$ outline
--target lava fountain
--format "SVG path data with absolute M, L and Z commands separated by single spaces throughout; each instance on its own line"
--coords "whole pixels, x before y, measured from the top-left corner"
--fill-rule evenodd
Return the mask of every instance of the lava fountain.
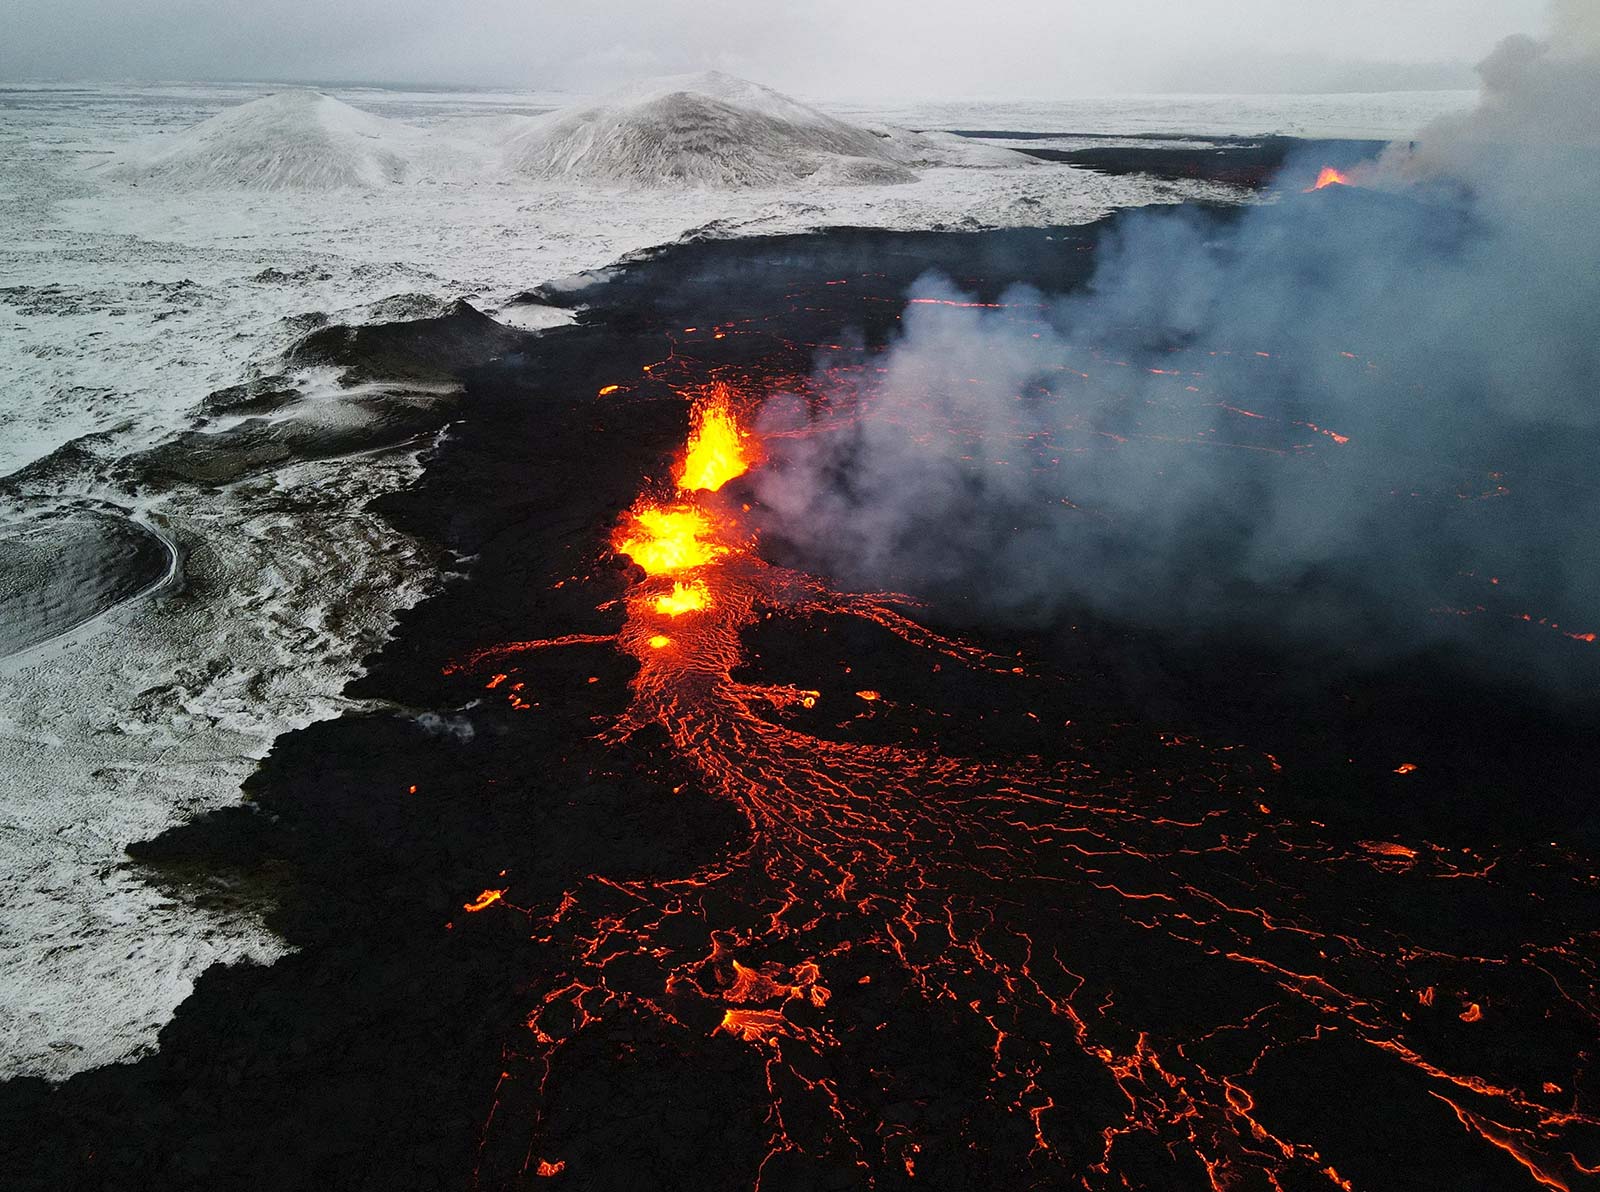
M 1305 190 L 1307 194 L 1333 186 L 1347 186 L 1352 184 L 1348 175 L 1331 166 L 1324 166 L 1313 185 Z
M 748 435 L 739 427 L 733 409 L 733 395 L 724 383 L 716 383 L 706 399 L 695 404 L 692 410 L 692 427 L 677 485 L 680 490 L 716 492 L 730 481 L 744 474 L 753 462 L 753 446 Z

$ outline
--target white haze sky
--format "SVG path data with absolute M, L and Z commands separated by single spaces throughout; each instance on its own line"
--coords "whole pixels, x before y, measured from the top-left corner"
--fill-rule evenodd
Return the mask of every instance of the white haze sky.
M 765 0 L 100 0 L 0 0 L 0 80 L 87 79 L 371 81 L 598 90 L 638 77 L 715 68 L 814 97 L 1060 96 L 1148 91 L 1372 90 L 1472 86 L 1468 69 L 1508 33 L 1545 33 L 1545 0 Z

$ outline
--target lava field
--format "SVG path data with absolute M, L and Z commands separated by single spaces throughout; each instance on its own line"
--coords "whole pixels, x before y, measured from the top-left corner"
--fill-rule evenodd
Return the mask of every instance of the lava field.
M 261 901 L 294 952 L 274 966 L 211 969 L 147 1058 L 71 1078 L 0 1085 L 5 1158 L 15 1188 L 662 1189 L 1437 1189 L 1455 1192 L 1592 1187 L 1600 1166 L 1594 1059 L 1600 876 L 1590 802 L 1600 750 L 1594 701 L 1502 684 L 1443 649 L 1369 659 L 1336 640 L 1315 651 L 1271 637 L 1134 624 L 1087 609 L 1006 621 L 963 599 L 960 578 L 918 590 L 858 591 L 809 569 L 803 548 L 771 530 L 754 478 L 856 416 L 920 277 L 935 268 L 990 308 L 1019 280 L 1058 293 L 1083 283 L 1110 222 L 1086 228 L 976 233 L 843 233 L 675 246 L 583 283 L 580 324 L 512 344 L 465 312 L 336 340 L 341 363 L 371 377 L 429 358 L 468 382 L 418 487 L 380 504 L 397 526 L 450 552 L 455 577 L 409 614 L 351 691 L 367 709 L 284 737 L 247 787 L 248 802 L 136 847 L 133 863 L 186 898 Z M 1267 397 L 1209 392 L 1197 354 L 1175 354 L 1170 406 L 1140 416 L 1299 462 L 1353 446 L 1336 421 L 1272 405 L 1271 345 L 1237 345 Z M 1551 627 L 1484 598 L 1478 621 L 1526 634 L 1529 650 L 1599 651 L 1585 625 Z M 779 392 L 817 414 L 801 428 L 763 432 L 759 412 Z M 1004 467 L 1084 444 L 1007 443 Z M 1080 367 L 1073 386 L 1123 366 L 1109 357 Z

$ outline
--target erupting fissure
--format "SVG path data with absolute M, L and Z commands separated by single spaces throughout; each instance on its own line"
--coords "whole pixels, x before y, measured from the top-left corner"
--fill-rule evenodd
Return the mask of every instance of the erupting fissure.
M 1331 166 L 1325 166 L 1321 170 L 1314 184 L 1308 188 L 1306 194 L 1335 185 L 1346 186 L 1351 184 L 1348 175 Z
M 739 426 L 732 408 L 732 396 L 725 384 L 717 383 L 707 398 L 694 406 L 692 413 L 693 424 L 677 486 L 684 491 L 718 491 L 728 482 L 745 473 L 751 465 L 747 435 Z
M 1600 1121 L 1515 1086 L 1425 1059 L 1412 1030 L 1437 985 L 1488 1006 L 1484 960 L 1417 948 L 1404 934 L 1363 920 L 1361 901 L 1312 903 L 1284 866 L 1325 866 L 1340 882 L 1481 879 L 1498 861 L 1474 853 L 1392 843 L 1343 846 L 1267 810 L 1272 761 L 1175 737 L 1164 740 L 1173 771 L 1110 772 L 1065 741 L 1061 759 L 971 760 L 928 747 L 835 740 L 805 732 L 794 719 L 823 698 L 807 687 L 739 681 L 744 632 L 760 618 L 863 618 L 917 648 L 1012 684 L 1032 682 L 1017 662 L 927 630 L 905 614 L 905 598 L 835 592 L 819 578 L 767 563 L 723 488 L 750 468 L 758 448 L 739 423 L 755 402 L 721 384 L 697 393 L 689 441 L 670 496 L 643 495 L 618 527 L 611 546 L 639 567 L 615 644 L 638 663 L 628 708 L 603 739 L 661 729 L 707 790 L 739 810 L 749 834 L 737 851 L 676 880 L 587 878 L 551 906 L 518 906 L 514 872 L 465 909 L 524 914 L 561 966 L 532 996 L 520 1059 L 534 1068 L 540 1101 L 555 1056 L 586 1029 L 615 1016 L 634 1016 L 716 1046 L 749 1047 L 765 1075 L 767 1154 L 748 1178 L 756 1188 L 786 1164 L 824 1164 L 871 1187 L 981 1162 L 1082 1189 L 1129 1188 L 1127 1167 L 1165 1153 L 1199 1188 L 1350 1187 L 1351 1155 L 1325 1153 L 1274 1124 L 1254 1091 L 1277 1058 L 1331 1036 L 1380 1051 L 1449 1102 L 1473 1137 L 1488 1139 L 1553 1189 L 1576 1186 L 1567 1131 Z M 879 1045 L 913 1003 L 983 1043 L 984 1086 L 953 1120 L 884 1108 L 933 1097 L 924 1080 L 867 1059 L 839 1062 L 840 1053 Z M 1229 990 L 1230 1021 L 1186 1036 L 1158 1035 L 1140 1025 L 1138 1008 L 1178 995 L 1138 984 L 1116 958 L 1141 948 Z M 530 1124 L 499 1112 L 500 1086 L 484 1132 L 529 1130 L 513 1149 L 551 1175 L 567 1161 L 542 1109 Z M 479 651 L 470 662 L 498 689 L 524 650 L 612 639 L 567 636 Z M 1529 947 L 1519 960 L 1583 985 L 1574 949 Z M 994 1154 L 959 1156 L 982 1114 L 993 1120 Z M 850 715 L 890 715 L 876 690 L 859 690 Z M 1553 1071 L 1549 1087 L 1572 1086 L 1574 1073 Z

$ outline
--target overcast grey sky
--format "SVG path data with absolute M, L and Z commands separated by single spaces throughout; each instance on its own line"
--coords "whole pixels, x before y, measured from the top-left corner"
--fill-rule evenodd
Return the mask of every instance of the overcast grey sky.
M 716 68 L 811 96 L 1065 95 L 1148 90 L 1304 90 L 1471 85 L 1461 68 L 1478 60 L 1505 34 L 1543 32 L 1545 0 L 787 0 L 562 0 L 0 0 L 0 78 L 359 80 L 571 88 L 592 91 L 644 75 Z

